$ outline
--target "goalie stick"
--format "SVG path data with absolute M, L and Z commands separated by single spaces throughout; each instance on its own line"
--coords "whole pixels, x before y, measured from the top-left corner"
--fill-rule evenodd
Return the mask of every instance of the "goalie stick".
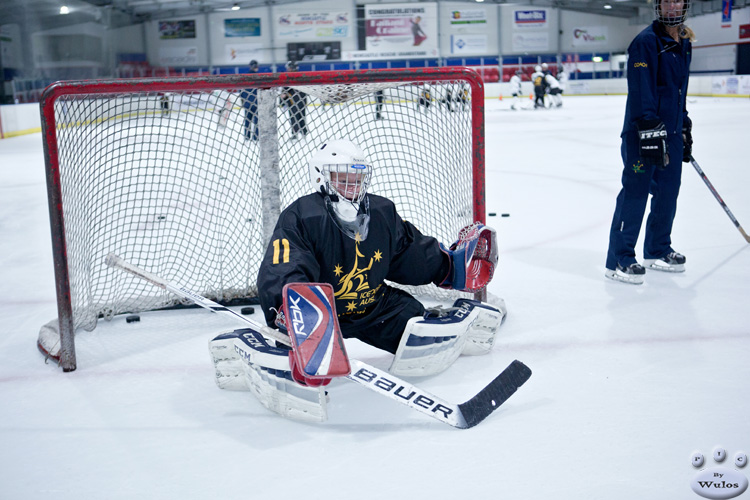
M 350 359 L 353 372 L 345 377 L 360 385 L 456 428 L 464 429 L 473 427 L 482 421 L 498 408 L 528 380 L 531 375 L 531 370 L 519 360 L 514 361 L 482 390 L 466 402 L 457 404 L 446 401 L 394 376 L 358 360 Z M 224 306 L 139 268 L 110 252 L 105 261 L 108 266 L 121 269 L 213 312 L 229 316 L 242 323 L 251 326 L 264 335 L 289 346 L 291 343 L 288 336 L 276 330 L 245 317 Z
M 716 190 L 694 158 L 691 155 L 690 162 L 721 206 L 747 242 L 750 243 L 750 236 L 746 233 L 730 210 Z

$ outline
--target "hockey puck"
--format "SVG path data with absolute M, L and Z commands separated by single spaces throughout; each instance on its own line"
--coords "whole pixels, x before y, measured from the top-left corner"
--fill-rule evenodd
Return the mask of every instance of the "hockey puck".
M 501 217 L 508 217 L 511 215 L 507 213 L 503 213 L 502 215 L 501 213 Z
M 244 315 L 254 314 L 254 307 L 248 306 L 250 307 L 244 307 L 241 309 L 241 313 Z
M 139 322 L 140 320 L 140 316 L 138 315 L 130 315 L 126 317 L 126 322 L 128 323 Z
M 493 217 L 497 215 L 495 212 L 492 212 L 488 213 L 488 216 Z

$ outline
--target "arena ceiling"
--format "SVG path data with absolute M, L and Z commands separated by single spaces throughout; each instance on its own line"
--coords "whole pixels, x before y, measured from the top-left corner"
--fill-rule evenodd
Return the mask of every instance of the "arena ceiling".
M 305 4 L 298 0 L 89 0 L 0 0 L 0 16 L 2 24 L 15 23 L 34 26 L 43 29 L 94 21 L 105 23 L 110 26 L 118 26 L 137 23 L 148 20 L 175 16 L 231 10 L 234 5 L 241 8 L 297 3 Z M 643 22 L 649 18 L 652 0 L 484 0 L 484 3 L 547 6 L 572 11 L 598 14 L 630 19 L 634 22 Z M 722 0 L 694 0 L 691 11 L 693 15 L 720 11 L 722 7 Z M 750 5 L 750 0 L 734 0 L 734 9 Z M 378 3 L 378 0 L 360 0 L 357 4 Z M 69 14 L 61 15 L 60 10 L 63 5 L 67 6 Z M 463 0 L 473 5 L 477 0 Z M 419 0 L 402 0 L 406 2 L 415 2 Z

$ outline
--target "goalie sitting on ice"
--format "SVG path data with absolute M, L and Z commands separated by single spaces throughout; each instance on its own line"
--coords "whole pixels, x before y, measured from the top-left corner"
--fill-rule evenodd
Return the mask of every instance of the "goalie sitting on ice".
M 408 293 L 386 284 L 384 280 L 406 285 L 436 284 L 444 288 L 475 292 L 483 290 L 492 278 L 497 261 L 495 231 L 478 223 L 463 229 L 455 243 L 448 248 L 401 218 L 390 200 L 367 192 L 374 170 L 361 148 L 346 140 L 334 140 L 320 146 L 309 162 L 310 180 L 314 192 L 295 201 L 281 213 L 259 271 L 257 284 L 266 322 L 291 332 L 293 328 L 290 308 L 298 305 L 299 295 L 288 295 L 287 286 L 314 289 L 318 297 L 317 320 L 328 321 L 326 310 L 336 318 L 343 338 L 354 338 L 395 355 L 389 371 L 398 376 L 425 376 L 439 373 L 448 368 L 461 354 L 474 355 L 488 353 L 493 346 L 497 332 L 506 314 L 505 310 L 476 300 L 458 299 L 447 309 L 426 310 L 422 303 Z M 283 415 L 308 420 L 325 420 L 325 381 L 310 379 L 290 362 L 296 352 L 270 346 L 258 332 L 234 331 L 211 340 L 211 350 L 217 370 L 217 383 L 222 387 L 250 389 L 266 407 Z M 325 286 L 331 290 L 331 294 L 319 293 Z

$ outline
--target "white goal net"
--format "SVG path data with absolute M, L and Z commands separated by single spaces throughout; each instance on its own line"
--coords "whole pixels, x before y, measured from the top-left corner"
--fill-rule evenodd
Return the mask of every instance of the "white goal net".
M 375 167 L 371 192 L 393 199 L 402 217 L 446 244 L 453 242 L 461 228 L 477 220 L 484 221 L 483 132 L 483 86 L 477 75 L 470 70 L 425 69 L 170 79 L 56 83 L 47 90 L 42 102 L 43 125 L 58 299 L 58 319 L 43 326 L 38 346 L 69 370 L 75 369 L 73 334 L 78 329 L 92 330 L 100 318 L 179 305 L 178 297 L 104 264 L 110 251 L 144 269 L 224 304 L 256 297 L 256 278 L 270 232 L 281 209 L 310 191 L 307 161 L 316 147 L 329 139 L 346 138 L 361 146 Z M 416 292 L 439 295 L 442 291 L 434 287 Z

